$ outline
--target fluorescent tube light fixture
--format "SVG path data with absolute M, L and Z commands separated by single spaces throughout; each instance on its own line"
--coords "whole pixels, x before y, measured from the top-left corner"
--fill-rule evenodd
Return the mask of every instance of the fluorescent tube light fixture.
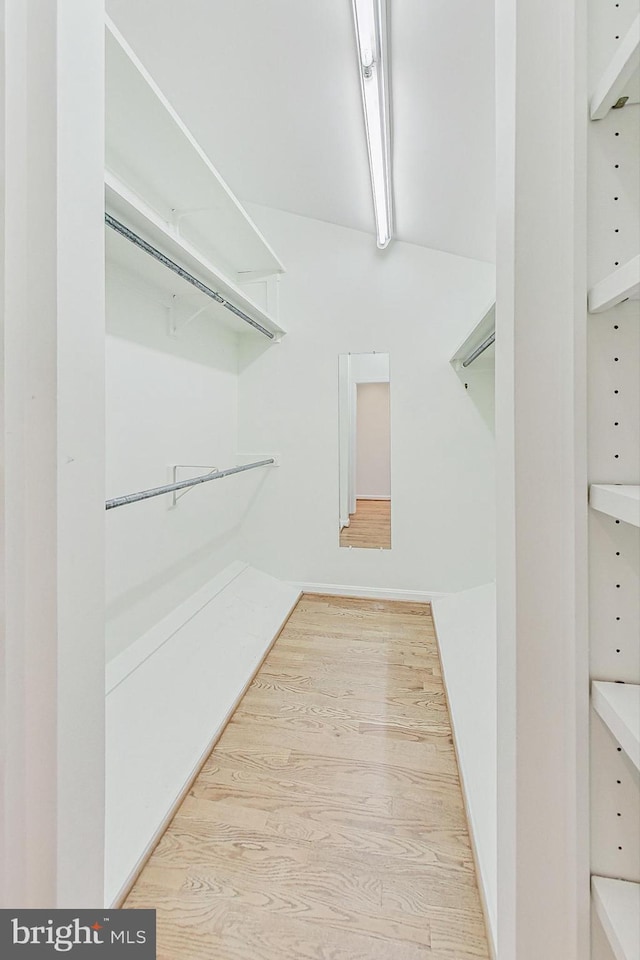
M 359 59 L 359 67 L 373 199 L 378 247 L 385 248 L 391 239 L 392 219 L 389 104 L 388 91 L 387 13 L 386 0 L 352 0 Z

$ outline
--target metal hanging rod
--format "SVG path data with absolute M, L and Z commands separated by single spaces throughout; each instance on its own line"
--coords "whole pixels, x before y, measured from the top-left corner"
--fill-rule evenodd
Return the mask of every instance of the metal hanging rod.
M 170 493 L 214 480 L 260 467 L 275 464 L 275 458 L 270 458 L 248 464 L 210 473 L 190 479 L 141 491 L 106 501 L 105 508 L 107 510 Z
M 495 342 L 495 329 L 479 346 L 462 361 L 462 367 L 465 368 L 467 367 Z
M 249 316 L 220 294 L 203 283 L 156 248 L 150 244 L 126 226 L 109 214 L 105 212 L 105 224 L 186 281 L 195 287 L 201 292 L 223 306 L 271 340 L 275 339 L 274 334 Z

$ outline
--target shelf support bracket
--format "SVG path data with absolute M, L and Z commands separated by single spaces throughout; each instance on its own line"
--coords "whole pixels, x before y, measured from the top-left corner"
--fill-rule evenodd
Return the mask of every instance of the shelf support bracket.
M 216 473 L 219 468 L 208 465 L 191 465 L 179 464 L 172 466 L 172 483 L 177 483 L 184 479 L 189 479 L 183 475 L 180 475 L 179 471 L 198 471 L 205 470 L 209 473 Z M 190 487 L 180 491 L 173 491 L 172 497 L 171 508 L 175 507 L 180 499 L 192 491 L 195 487 Z
M 263 271 L 242 271 L 237 274 L 237 281 L 240 286 L 244 288 L 252 286 L 262 287 L 264 298 L 264 305 L 267 312 L 278 321 L 279 319 L 279 304 L 280 282 L 280 274 L 271 272 L 267 273 Z
M 200 308 L 185 318 L 181 319 L 178 316 L 177 305 L 176 307 L 178 297 L 174 294 L 167 308 L 169 317 L 169 335 L 176 340 L 189 324 L 204 312 L 208 308 L 205 306 Z
M 202 208 L 197 208 L 182 210 L 178 210 L 174 208 L 171 211 L 171 224 L 179 238 L 181 235 L 181 221 L 188 217 L 200 213 L 205 213 L 211 211 L 212 207 L 200 207 Z

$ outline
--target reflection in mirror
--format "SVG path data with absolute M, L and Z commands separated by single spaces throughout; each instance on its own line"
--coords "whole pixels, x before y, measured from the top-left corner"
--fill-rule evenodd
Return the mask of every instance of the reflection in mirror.
M 339 355 L 339 544 L 343 547 L 391 549 L 390 434 L 390 383 L 388 354 L 371 353 Z

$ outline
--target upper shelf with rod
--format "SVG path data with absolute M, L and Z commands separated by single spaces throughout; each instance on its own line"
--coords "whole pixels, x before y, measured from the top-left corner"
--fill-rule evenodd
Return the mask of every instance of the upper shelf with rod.
M 495 309 L 496 305 L 494 300 L 472 331 L 456 351 L 451 360 L 453 367 L 458 371 L 467 369 L 472 364 L 486 367 L 493 365 L 494 355 L 493 347 L 495 340 Z
M 277 336 L 284 332 L 277 322 L 242 289 L 241 284 L 276 277 L 284 271 L 283 265 L 143 65 L 112 22 L 106 18 L 106 211 L 153 246 L 159 249 L 248 314 Z M 140 261 L 134 252 L 136 269 Z
M 603 119 L 611 109 L 623 107 L 628 103 L 640 103 L 640 13 L 635 18 L 626 34 L 621 39 L 619 44 L 596 85 L 591 99 L 590 110 L 591 120 Z

